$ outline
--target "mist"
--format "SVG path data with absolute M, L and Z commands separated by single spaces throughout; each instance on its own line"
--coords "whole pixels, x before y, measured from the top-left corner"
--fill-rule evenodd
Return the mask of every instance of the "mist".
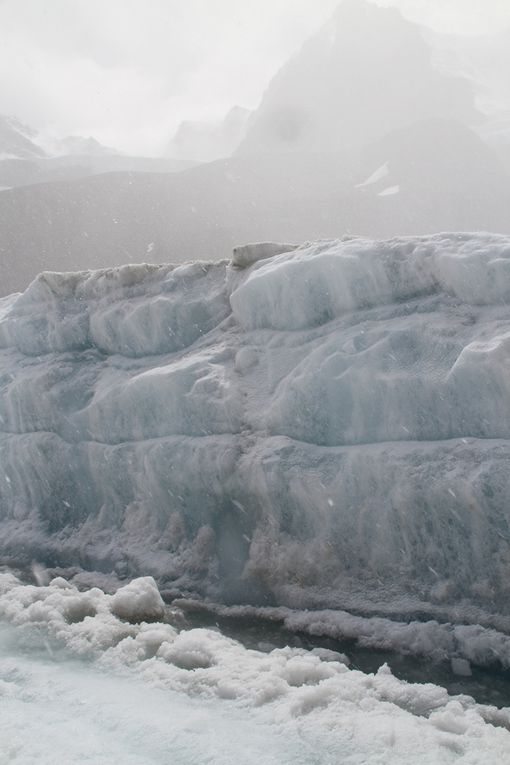
M 235 245 L 247 241 L 301 241 L 343 235 L 387 236 L 451 230 L 509 231 L 506 203 L 510 187 L 510 92 L 508 58 L 509 20 L 503 3 L 491 3 L 490 10 L 478 3 L 401 2 L 396 4 L 349 0 L 339 3 L 216 3 L 213 12 L 207 3 L 107 3 L 37 3 L 0 4 L 5 40 L 1 111 L 0 140 L 0 222 L 3 268 L 2 295 L 25 287 L 38 271 L 95 268 L 143 261 L 178 262 L 198 257 L 225 258 Z M 17 61 L 14 78 L 6 59 Z
M 100 142 L 131 154 L 161 155 L 182 120 L 220 120 L 235 105 L 255 110 L 271 78 L 292 54 L 330 18 L 340 0 L 253 2 L 236 3 L 231 0 L 216 0 L 213 4 L 198 0 L 192 2 L 152 0 L 144 5 L 136 0 L 101 2 L 97 0 L 53 0 L 45 4 L 32 0 L 4 0 L 0 5 L 0 71 L 1 113 L 13 115 L 48 136 L 93 135 Z M 379 5 L 398 7 L 406 17 L 444 34 L 479 36 L 492 34 L 508 26 L 508 4 L 503 0 L 484 3 L 473 0 L 400 0 L 396 2 L 380 0 Z

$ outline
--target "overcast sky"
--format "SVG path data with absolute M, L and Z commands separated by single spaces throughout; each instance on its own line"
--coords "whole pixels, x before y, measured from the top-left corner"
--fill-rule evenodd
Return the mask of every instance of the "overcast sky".
M 255 108 L 268 81 L 283 62 L 329 17 L 340 0 L 0 0 L 0 113 L 13 114 L 37 128 L 58 135 L 72 134 L 93 135 L 102 142 L 135 153 L 161 153 L 181 119 L 218 119 L 234 104 Z M 421 20 L 441 31 L 473 33 L 510 25 L 510 0 L 377 0 L 380 5 L 398 5 L 409 18 Z

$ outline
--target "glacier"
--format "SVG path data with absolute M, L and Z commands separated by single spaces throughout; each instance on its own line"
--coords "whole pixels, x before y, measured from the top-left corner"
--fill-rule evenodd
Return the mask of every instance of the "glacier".
M 86 571 L 118 578 L 153 575 L 165 597 L 196 598 L 225 605 L 349 612 L 353 618 L 427 619 L 510 632 L 510 598 L 510 236 L 483 233 L 447 233 L 378 241 L 355 237 L 293 245 L 240 248 L 237 261 L 195 262 L 182 265 L 133 265 L 97 271 L 40 274 L 24 292 L 0 299 L 0 562 L 21 567 L 36 562 L 79 578 Z

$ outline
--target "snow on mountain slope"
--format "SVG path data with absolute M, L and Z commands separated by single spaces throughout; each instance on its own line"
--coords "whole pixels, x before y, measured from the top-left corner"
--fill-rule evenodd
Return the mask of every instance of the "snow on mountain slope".
M 509 630 L 510 512 L 508 508 L 510 441 L 510 237 L 487 234 L 443 234 L 378 242 L 353 238 L 309 244 L 240 269 L 226 262 L 130 267 L 92 272 L 40 275 L 25 292 L 0 301 L 0 545 L 4 561 L 82 568 L 125 575 L 152 574 L 167 592 L 205 596 L 228 603 L 354 609 L 361 614 L 422 614 Z
M 42 147 L 37 143 L 36 134 L 31 128 L 23 124 L 13 116 L 0 115 L 0 160 L 16 158 L 23 159 L 32 159 L 45 157 L 46 153 Z

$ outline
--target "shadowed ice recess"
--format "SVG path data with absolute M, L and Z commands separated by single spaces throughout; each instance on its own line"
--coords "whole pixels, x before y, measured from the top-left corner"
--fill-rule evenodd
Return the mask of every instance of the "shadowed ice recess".
M 483 661 L 510 656 L 504 632 L 510 631 L 510 512 L 509 508 L 510 408 L 510 237 L 486 234 L 442 234 L 377 241 L 354 238 L 278 248 L 273 245 L 239 248 L 232 262 L 126 266 L 103 271 L 39 275 L 24 293 L 0 300 L 0 543 L 3 562 L 20 565 L 36 560 L 47 566 L 131 576 L 152 574 L 168 596 L 200 597 L 226 604 L 351 611 L 360 616 L 428 618 L 485 631 Z

